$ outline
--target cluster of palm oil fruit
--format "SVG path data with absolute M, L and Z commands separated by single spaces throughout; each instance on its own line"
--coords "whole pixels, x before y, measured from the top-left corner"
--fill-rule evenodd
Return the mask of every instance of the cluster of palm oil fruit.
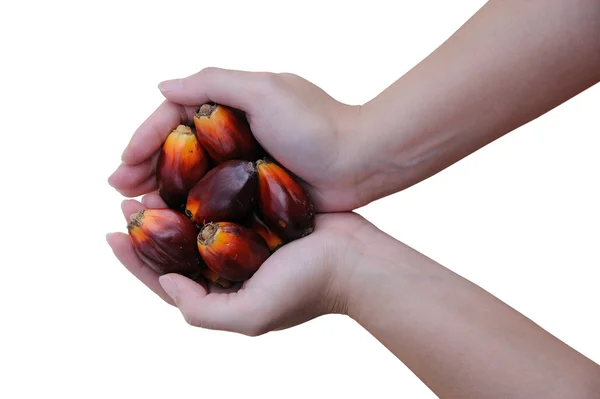
M 190 126 L 180 125 L 168 135 L 161 148 L 156 169 L 158 192 L 169 208 L 144 209 L 133 214 L 127 226 L 134 248 L 140 259 L 159 274 L 177 273 L 196 279 L 201 277 L 224 288 L 249 279 L 269 256 L 281 246 L 311 233 L 314 228 L 314 207 L 307 194 L 287 170 L 265 152 L 256 140 L 244 115 L 235 109 L 217 103 L 206 103 L 197 108 L 193 120 L 194 131 Z

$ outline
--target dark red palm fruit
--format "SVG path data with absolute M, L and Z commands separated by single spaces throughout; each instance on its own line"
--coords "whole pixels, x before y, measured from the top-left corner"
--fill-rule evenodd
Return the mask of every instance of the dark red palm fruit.
M 135 251 L 140 259 L 154 270 L 160 274 L 173 273 L 188 275 L 197 272 L 202 265 L 196 242 L 198 231 L 192 222 L 183 214 L 168 208 L 150 209 L 141 210 L 131 215 L 127 228 Z
M 285 169 L 268 159 L 262 159 L 256 162 L 256 166 L 258 173 L 259 189 L 258 204 L 263 220 L 283 241 L 288 242 L 310 234 L 314 229 L 314 206 L 310 199 L 303 189 Z
M 250 228 L 259 234 L 264 239 L 268 246 L 272 253 L 284 244 L 283 240 L 276 234 L 272 231 L 256 212 L 253 212 L 249 224 Z
M 262 149 L 251 132 L 250 127 L 245 117 L 235 110 L 229 107 L 211 102 L 201 105 L 196 111 L 193 118 L 198 139 L 209 155 L 217 164 L 234 159 L 240 160 L 255 161 L 260 156 Z
M 244 281 L 250 278 L 270 255 L 270 251 L 264 239 L 256 232 L 239 224 L 230 222 L 217 222 L 204 225 L 197 237 L 198 249 L 203 260 L 211 270 L 229 281 L 236 282 Z
M 185 213 L 199 226 L 209 222 L 224 221 L 235 221 L 242 220 L 250 214 L 253 205 L 256 201 L 258 186 L 258 177 L 256 169 L 252 162 L 237 160 L 233 160 L 219 164 L 208 172 L 203 178 L 199 180 L 189 192 Z
M 196 136 L 188 126 L 180 125 L 168 135 L 161 149 L 157 165 L 156 174 L 158 186 L 158 192 L 161 197 L 170 208 L 182 211 L 186 203 L 188 194 L 191 188 L 205 175 L 209 168 L 209 161 L 208 156 L 200 144 Z

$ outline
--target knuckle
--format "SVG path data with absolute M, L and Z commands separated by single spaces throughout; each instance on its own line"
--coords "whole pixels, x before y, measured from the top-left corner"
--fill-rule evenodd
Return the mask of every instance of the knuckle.
M 208 78 L 211 76 L 215 76 L 214 75 L 218 70 L 218 68 L 214 67 L 204 67 L 199 73 L 200 76 Z
M 217 78 L 219 73 L 220 73 L 221 69 L 216 67 L 205 67 L 195 74 L 190 77 L 190 79 L 184 79 L 184 85 L 187 81 L 191 86 L 198 87 L 204 87 L 212 81 L 213 81 Z
M 300 78 L 299 75 L 293 73 L 287 72 L 278 73 L 279 77 L 287 79 L 296 79 Z
M 280 81 L 279 83 L 280 78 L 278 74 L 267 72 L 258 72 L 256 76 L 256 80 L 258 87 L 260 87 L 263 92 L 267 93 L 271 93 L 277 90 L 280 86 Z

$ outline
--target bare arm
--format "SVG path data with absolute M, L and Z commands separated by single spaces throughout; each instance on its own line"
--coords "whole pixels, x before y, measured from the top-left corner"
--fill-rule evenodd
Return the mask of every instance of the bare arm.
M 354 271 L 346 284 L 348 309 L 348 314 L 390 350 L 441 398 L 562 398 L 598 398 L 600 394 L 600 367 L 556 338 L 510 307 L 477 286 L 403 244 L 372 227 L 361 236 L 369 238 L 363 246 L 363 256 L 356 260 Z
M 600 81 L 600 0 L 491 0 L 437 50 L 361 109 L 362 130 L 371 134 L 360 135 L 355 144 L 357 153 L 372 147 L 370 176 L 364 179 L 364 191 L 372 192 L 368 201 L 402 190 L 436 173 L 501 136 L 536 118 Z M 377 140 L 372 140 L 374 132 L 381 132 Z
M 401 190 L 434 174 L 503 135 L 536 118 L 600 81 L 600 2 L 596 0 L 491 0 L 446 42 L 412 70 L 361 109 L 362 119 L 371 132 L 382 132 L 373 149 L 372 177 L 365 179 L 365 191 L 373 190 L 373 199 Z M 369 239 L 369 250 L 359 262 L 349 284 L 348 312 L 410 368 L 420 379 L 442 398 L 494 398 L 517 397 L 546 398 L 596 398 L 600 393 L 600 367 L 485 291 L 390 237 Z M 363 149 L 374 143 L 372 135 L 365 135 L 358 147 Z

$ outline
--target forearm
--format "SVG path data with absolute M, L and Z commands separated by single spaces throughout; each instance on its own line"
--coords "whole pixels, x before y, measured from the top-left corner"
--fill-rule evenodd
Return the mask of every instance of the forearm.
M 362 129 L 365 133 L 357 139 L 357 149 L 374 148 L 369 167 L 371 174 L 365 181 L 366 189 L 373 190 L 373 200 L 406 188 L 436 173 L 501 136 L 534 119 L 600 81 L 600 0 L 491 0 L 437 50 L 361 109 Z
M 532 397 L 539 398 L 596 397 L 600 389 L 600 367 L 569 347 L 517 312 L 485 291 L 428 258 L 380 232 L 369 242 L 370 249 L 365 253 L 348 284 L 348 314 L 365 328 L 389 349 L 441 398 L 479 398 Z

